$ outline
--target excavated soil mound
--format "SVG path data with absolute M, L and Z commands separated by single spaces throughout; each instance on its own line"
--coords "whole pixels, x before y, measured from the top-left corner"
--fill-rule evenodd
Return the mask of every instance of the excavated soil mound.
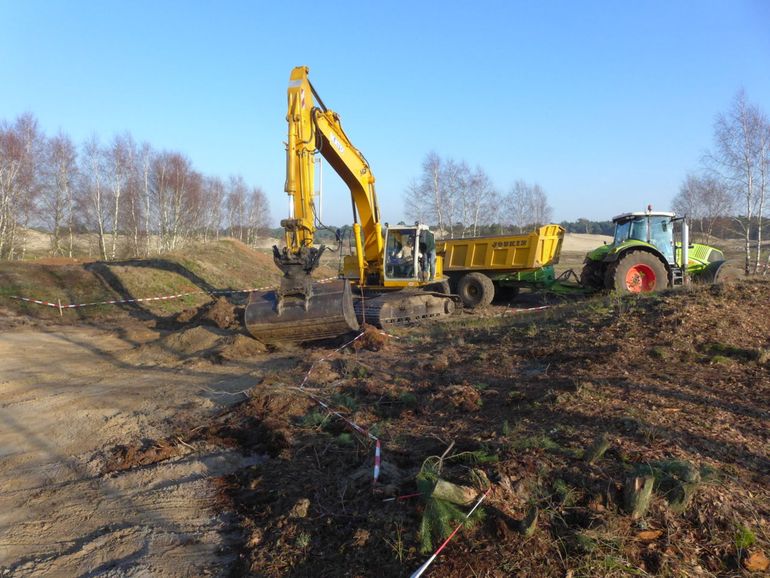
M 161 338 L 155 345 L 180 357 L 187 357 L 207 351 L 215 347 L 223 336 L 223 333 L 209 327 L 198 326 L 183 331 L 175 332 Z
M 175 318 L 178 323 L 187 324 L 199 324 L 212 325 L 220 329 L 236 329 L 240 328 L 243 315 L 243 308 L 231 303 L 226 297 L 219 297 L 213 301 L 197 308 L 188 308 L 179 313 Z
M 354 350 L 365 349 L 373 351 L 378 351 L 386 347 L 389 339 L 388 335 L 382 330 L 367 324 L 362 325 L 363 335 L 353 343 Z
M 265 354 L 266 349 L 265 345 L 253 338 L 240 334 L 229 336 L 223 339 L 213 353 L 213 357 L 217 360 L 236 361 L 241 361 L 245 359 L 249 359 L 261 354 Z
M 126 470 L 139 466 L 145 466 L 163 461 L 189 451 L 188 447 L 184 446 L 179 440 L 170 439 L 160 440 L 152 440 L 146 439 L 139 443 L 128 445 L 119 445 L 114 448 L 101 473 L 107 473 Z
M 135 348 L 119 355 L 123 361 L 137 365 L 162 366 L 174 366 L 191 358 L 205 358 L 213 354 L 218 346 L 230 336 L 227 331 L 205 326 L 195 326 L 190 328 L 169 333 L 153 341 L 142 344 Z

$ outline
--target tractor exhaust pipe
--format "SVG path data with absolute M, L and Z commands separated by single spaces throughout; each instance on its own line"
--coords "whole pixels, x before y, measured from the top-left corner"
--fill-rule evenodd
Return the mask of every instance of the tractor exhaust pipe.
M 687 272 L 687 268 L 689 257 L 688 250 L 689 252 L 689 226 L 686 218 L 682 220 L 682 240 L 681 261 L 682 279 L 685 286 L 689 284 L 689 280 Z

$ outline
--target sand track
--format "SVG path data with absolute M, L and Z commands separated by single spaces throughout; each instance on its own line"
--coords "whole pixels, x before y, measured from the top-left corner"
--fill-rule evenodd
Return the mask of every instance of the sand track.
M 205 388 L 238 392 L 249 381 L 248 372 L 205 363 L 169 364 L 139 368 L 123 360 L 139 344 L 91 327 L 59 327 L 55 333 L 29 328 L 0 334 L 0 574 L 65 576 L 126 575 L 196 576 L 222 573 L 233 559 L 227 520 L 213 508 L 215 495 L 212 479 L 255 462 L 257 458 L 222 449 L 180 446 L 173 459 L 112 473 L 104 473 L 109 453 L 116 445 L 169 436 L 172 420 L 183 411 L 190 422 L 209 414 L 238 396 L 212 396 Z

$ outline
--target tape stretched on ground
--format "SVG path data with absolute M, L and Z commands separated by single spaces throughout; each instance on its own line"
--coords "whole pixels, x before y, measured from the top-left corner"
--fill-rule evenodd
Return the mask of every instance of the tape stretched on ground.
M 381 471 L 381 461 L 382 445 L 380 440 L 369 431 L 354 422 L 335 410 L 304 387 L 317 364 L 323 361 L 328 360 L 331 356 L 349 346 L 359 339 L 364 336 L 365 332 L 361 331 L 356 337 L 334 350 L 328 355 L 319 359 L 312 363 L 299 386 L 295 389 L 306 395 L 322 407 L 330 414 L 342 420 L 357 432 L 375 442 L 375 449 L 373 479 L 373 484 L 377 484 Z M 384 332 L 380 332 L 384 335 L 392 336 Z
M 68 304 L 56 303 L 19 296 L 9 296 L 9 298 L 40 305 L 52 307 L 59 309 L 68 309 L 92 306 L 105 305 L 110 305 L 134 303 L 176 299 L 192 295 L 200 295 L 202 294 L 215 295 L 267 291 L 275 287 L 261 287 L 233 290 L 201 291 L 187 292 L 178 294 L 152 297 L 125 299 L 83 303 L 70 303 Z M 325 283 L 338 279 L 336 278 L 327 278 L 317 281 L 319 283 Z

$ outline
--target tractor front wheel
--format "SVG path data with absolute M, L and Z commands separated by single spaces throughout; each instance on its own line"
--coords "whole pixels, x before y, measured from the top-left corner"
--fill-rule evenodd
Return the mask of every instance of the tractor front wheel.
M 651 253 L 644 251 L 630 251 L 608 269 L 605 281 L 607 289 L 614 290 L 619 293 L 628 294 L 643 293 L 661 290 L 669 286 L 667 269 L 661 260 Z

